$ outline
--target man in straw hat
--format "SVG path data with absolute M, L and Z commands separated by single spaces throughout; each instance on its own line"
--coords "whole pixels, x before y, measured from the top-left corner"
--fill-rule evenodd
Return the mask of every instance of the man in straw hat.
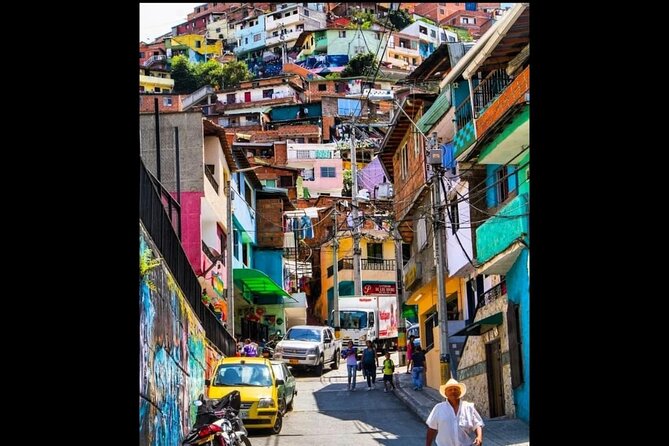
M 426 446 L 431 446 L 436 437 L 436 446 L 480 446 L 482 442 L 482 428 L 484 424 L 481 417 L 475 408 L 473 403 L 460 400 L 466 394 L 466 385 L 450 378 L 446 384 L 440 386 L 440 393 L 447 401 L 436 404 L 425 422 L 428 426 L 426 438 Z

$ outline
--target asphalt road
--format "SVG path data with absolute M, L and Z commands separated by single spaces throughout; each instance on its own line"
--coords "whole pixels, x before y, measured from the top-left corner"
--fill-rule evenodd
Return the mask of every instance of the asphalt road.
M 343 363 L 338 370 L 328 370 L 320 378 L 309 372 L 293 371 L 297 381 L 298 394 L 294 402 L 294 409 L 284 416 L 283 429 L 279 435 L 273 435 L 260 431 L 250 431 L 250 440 L 254 446 L 317 446 L 321 445 L 334 446 L 401 445 L 406 446 L 425 446 L 426 425 L 392 393 L 383 393 L 381 370 L 377 370 L 377 390 L 368 391 L 361 372 L 358 372 L 356 390 L 352 392 L 347 391 L 346 367 Z M 397 364 L 397 353 L 393 353 L 393 359 Z

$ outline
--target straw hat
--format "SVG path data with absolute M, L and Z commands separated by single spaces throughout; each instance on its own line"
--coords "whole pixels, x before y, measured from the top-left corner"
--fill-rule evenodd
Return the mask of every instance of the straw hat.
M 466 385 L 455 380 L 455 379 L 452 378 L 448 380 L 446 384 L 440 386 L 440 391 L 441 395 L 445 398 L 447 398 L 446 392 L 445 392 L 447 388 L 452 387 L 458 387 L 460 390 L 460 398 L 464 396 L 466 393 Z

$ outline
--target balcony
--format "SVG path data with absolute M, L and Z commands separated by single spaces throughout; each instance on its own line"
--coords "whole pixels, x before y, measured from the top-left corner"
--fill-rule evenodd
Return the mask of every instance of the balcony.
M 370 258 L 361 259 L 361 270 L 390 271 L 395 274 L 395 259 Z M 347 270 L 353 270 L 353 257 L 347 257 L 339 260 L 338 263 L 338 271 Z M 333 273 L 333 266 L 329 266 L 327 269 L 327 277 L 332 277 Z
M 515 261 L 523 246 L 520 240 L 524 240 L 529 233 L 528 200 L 527 194 L 520 194 L 507 203 L 496 215 L 490 218 L 476 230 L 477 259 L 483 266 L 481 270 L 485 270 L 485 274 L 505 274 Z
M 139 81 L 140 85 L 151 85 L 171 90 L 174 86 L 174 80 L 172 79 L 153 76 L 139 75 Z
M 282 35 L 274 36 L 268 31 L 266 41 L 266 47 L 270 47 L 273 45 L 279 44 L 282 42 L 286 42 L 286 43 L 294 41 L 298 38 L 303 31 L 303 29 L 298 29 L 298 30 L 290 32 L 283 34 L 284 39 L 282 41 L 281 36 Z M 292 47 L 292 44 L 288 45 Z
M 477 311 L 487 305 L 488 305 L 498 299 L 498 298 L 507 294 L 506 280 L 502 280 L 500 283 L 494 286 L 485 292 L 479 299 L 477 306 Z

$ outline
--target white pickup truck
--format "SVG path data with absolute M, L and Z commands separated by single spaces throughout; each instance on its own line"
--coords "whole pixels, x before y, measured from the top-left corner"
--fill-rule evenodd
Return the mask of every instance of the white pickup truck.
M 286 333 L 284 337 L 276 346 L 274 350 L 274 359 L 280 360 L 294 368 L 313 368 L 319 376 L 322 374 L 324 365 L 330 363 L 332 369 L 338 369 L 341 350 L 341 340 L 336 339 L 331 327 L 323 326 L 299 325 L 291 327 Z

